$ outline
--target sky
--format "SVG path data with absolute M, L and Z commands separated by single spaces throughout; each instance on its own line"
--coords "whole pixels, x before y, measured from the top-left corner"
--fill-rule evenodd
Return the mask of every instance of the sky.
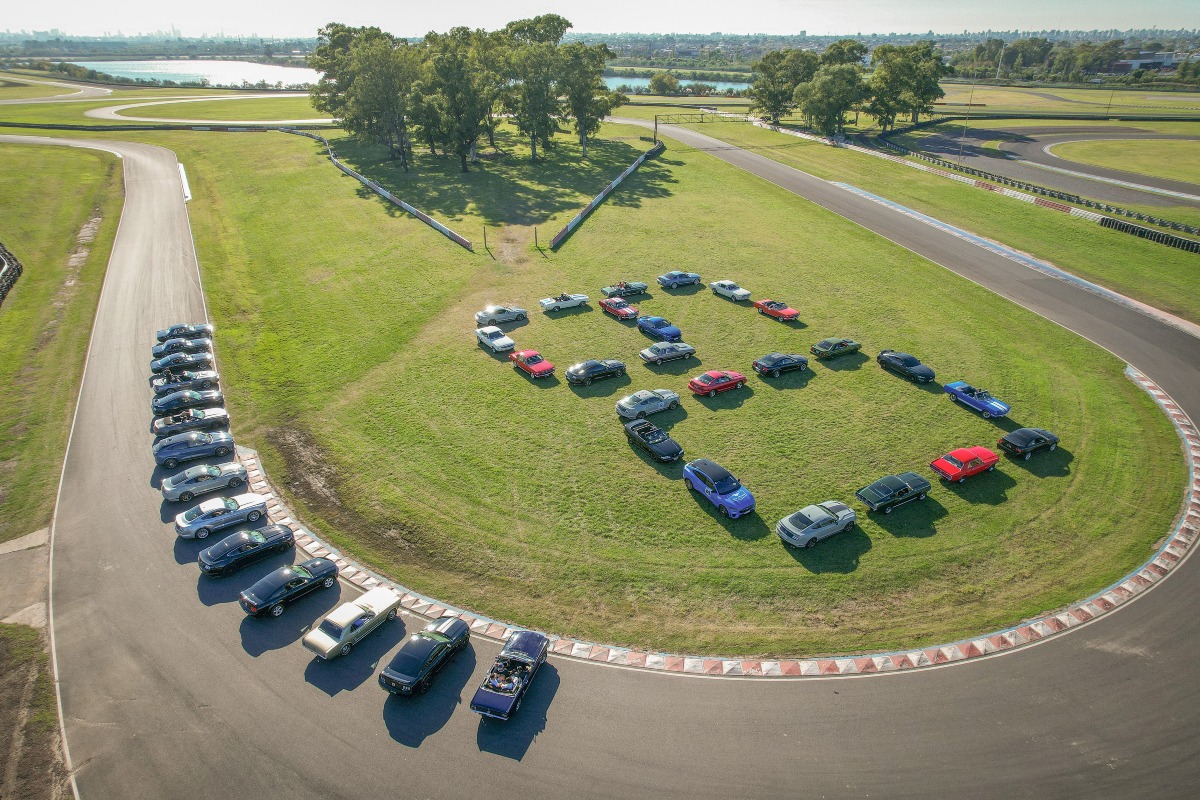
M 822 35 L 872 33 L 956 33 L 987 30 L 1112 29 L 1147 28 L 1200 29 L 1200 3 L 1195 0 L 1156 0 L 1152 3 L 1122 0 L 879 0 L 693 0 L 686 4 L 647 2 L 643 0 L 503 0 L 454 0 L 428 3 L 399 0 L 345 0 L 338 4 L 308 0 L 128 0 L 117 3 L 98 3 L 93 0 L 61 0 L 55 3 L 11 3 L 0 19 L 7 31 L 44 31 L 56 28 L 69 35 L 134 34 L 177 29 L 182 36 L 210 35 L 279 37 L 313 37 L 320 26 L 334 21 L 352 25 L 374 25 L 399 36 L 412 37 L 457 26 L 496 29 L 510 21 L 554 12 L 571 20 L 575 33 L 761 33 Z

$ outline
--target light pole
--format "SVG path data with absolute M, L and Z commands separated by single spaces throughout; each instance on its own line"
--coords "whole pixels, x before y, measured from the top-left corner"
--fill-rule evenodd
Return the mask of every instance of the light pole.
M 960 147 L 958 157 L 961 165 L 963 162 L 963 151 L 965 143 L 965 137 L 968 129 L 971 110 L 973 106 L 973 95 L 975 84 L 973 79 L 968 102 L 966 116 L 962 134 L 960 138 Z

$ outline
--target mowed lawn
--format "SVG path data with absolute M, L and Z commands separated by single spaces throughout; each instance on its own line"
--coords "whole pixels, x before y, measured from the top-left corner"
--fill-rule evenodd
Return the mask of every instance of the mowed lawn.
M 1053 147 L 1053 153 L 1061 158 L 1088 164 L 1174 180 L 1194 183 L 1200 186 L 1200 140 L 1176 140 L 1120 141 L 1067 142 Z M 1200 128 L 1195 132 L 1200 135 Z
M 194 195 L 190 208 L 239 441 L 257 446 L 301 517 L 328 539 L 419 592 L 519 624 L 606 642 L 692 652 L 810 654 L 912 646 L 978 633 L 1078 599 L 1116 579 L 1150 555 L 1178 511 L 1186 476 L 1176 435 L 1149 398 L 1122 375 L 1123 364 L 1081 339 L 857 227 L 700 152 L 673 145 L 604 204 L 559 252 L 532 249 L 532 225 L 543 242 L 616 171 L 578 167 L 574 146 L 564 139 L 549 162 L 531 168 L 513 143 L 510 158 L 488 158 L 466 177 L 451 163 L 422 156 L 408 175 L 363 151 L 351 155 L 398 194 L 470 235 L 488 223 L 492 252 L 468 253 L 406 215 L 395 213 L 328 165 L 316 143 L 293 137 L 146 133 L 141 137 L 174 148 L 188 167 Z M 683 489 L 680 464 L 659 467 L 630 449 L 612 408 L 616 398 L 639 388 L 683 389 L 688 377 L 706 368 L 749 370 L 752 358 L 774 350 L 797 351 L 830 334 L 857 337 L 868 354 L 772 381 L 751 377 L 747 388 L 710 400 L 685 397 L 681 409 L 656 417 L 694 458 L 708 455 L 730 468 L 758 498 L 758 515 L 728 522 Z M 891 471 L 918 470 L 953 446 L 989 444 L 1017 424 L 1049 427 L 1063 438 L 1060 450 L 1028 462 L 1003 460 L 999 469 L 884 516 L 861 513 L 862 526 L 811 550 L 792 552 L 772 533 L 775 520 L 812 501 L 853 499 L 854 490 Z M 737 280 L 761 297 L 777 296 L 802 310 L 799 324 L 782 325 L 707 292 L 653 290 L 635 303 L 680 325 L 700 359 L 648 368 L 635 355 L 650 340 L 598 311 L 599 288 L 618 279 L 647 280 L 674 267 Z M 527 323 L 508 327 L 520 347 L 537 348 L 558 366 L 558 378 L 534 383 L 474 343 L 472 313 L 489 302 L 514 303 L 531 310 Z M 871 358 L 883 346 L 913 351 L 938 371 L 939 380 L 968 379 L 1013 404 L 1011 420 L 989 421 L 951 403 L 938 386 L 917 387 L 880 370 Z M 630 377 L 575 390 L 561 379 L 565 366 L 590 356 L 628 362 Z M 638 132 L 610 125 L 592 158 L 614 168 L 647 145 Z M 536 309 L 539 297 L 578 290 L 594 297 L 589 309 L 549 316 Z M 967 313 L 972 326 L 946 326 Z
M 261 121 L 328 118 L 328 114 L 315 110 L 306 96 L 283 95 L 278 97 L 247 97 L 243 99 L 232 98 L 148 105 L 129 108 L 119 112 L 121 116 L 172 119 L 195 119 L 221 121 L 230 120 Z

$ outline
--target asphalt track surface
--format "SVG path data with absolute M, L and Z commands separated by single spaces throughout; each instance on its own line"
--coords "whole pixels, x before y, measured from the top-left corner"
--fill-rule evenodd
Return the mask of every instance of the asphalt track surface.
M 411 618 L 373 635 L 346 658 L 314 664 L 297 642 L 305 626 L 352 591 L 345 586 L 305 599 L 277 620 L 247 620 L 235 603 L 236 592 L 279 564 L 274 560 L 229 579 L 201 579 L 193 562 L 199 545 L 176 540 L 154 487 L 157 477 L 149 451 L 146 363 L 154 329 L 174 320 L 203 318 L 204 307 L 175 159 L 169 151 L 141 144 L 4 136 L 0 140 L 107 148 L 123 155 L 127 197 L 96 319 L 54 526 L 52 608 L 65 728 L 82 798 L 443 797 L 852 797 L 1121 797 L 1148 791 L 1155 797 L 1200 797 L 1200 701 L 1194 687 L 1200 672 L 1200 581 L 1190 563 L 1114 614 L 1033 647 L 955 666 L 863 678 L 740 680 L 672 676 L 552 658 L 540 674 L 518 716 L 507 725 L 480 720 L 464 706 L 498 647 L 482 640 L 442 674 L 428 695 L 406 702 L 386 696 L 373 682 L 380 662 L 394 652 Z M 676 147 L 697 147 L 844 216 L 1085 335 L 1148 373 L 1195 418 L 1200 418 L 1200 342 L 1171 327 L 905 217 L 814 177 L 685 129 L 660 129 Z

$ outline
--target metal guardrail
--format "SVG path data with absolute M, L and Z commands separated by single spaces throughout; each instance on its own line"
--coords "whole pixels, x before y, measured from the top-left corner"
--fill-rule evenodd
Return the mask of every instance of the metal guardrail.
M 665 144 L 659 140 L 651 149 L 644 153 L 629 167 L 611 182 L 553 237 L 550 246 L 552 250 L 556 250 L 597 206 L 625 179 L 635 171 L 645 160 L 661 153 L 665 148 Z
M 19 260 L 0 242 L 0 304 L 6 298 L 7 294 L 23 272 L 23 268 Z

